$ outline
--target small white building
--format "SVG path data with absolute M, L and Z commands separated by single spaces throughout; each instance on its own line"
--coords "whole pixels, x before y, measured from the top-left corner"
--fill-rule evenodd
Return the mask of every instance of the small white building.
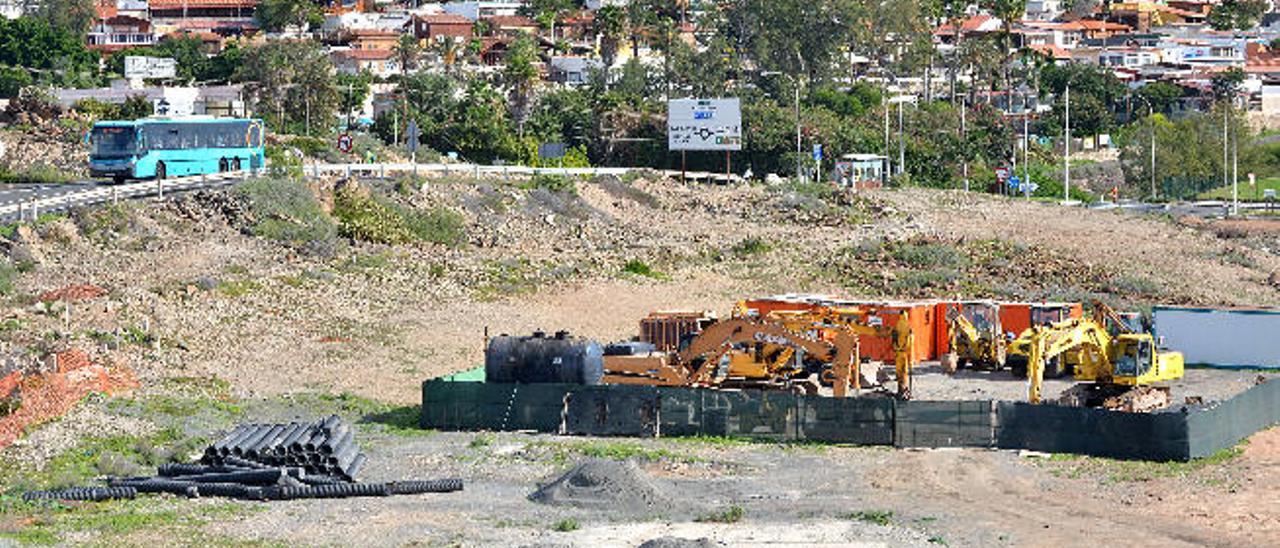
M 385 77 L 401 74 L 402 72 L 396 53 L 390 50 L 374 49 L 345 49 L 332 52 L 331 57 L 334 63 L 335 68 L 339 73 L 353 75 L 366 71 L 376 76 Z
M 525 0 L 471 0 L 467 1 L 449 2 L 443 5 L 445 12 L 463 16 L 473 21 L 486 17 L 499 16 L 515 16 L 525 4 Z

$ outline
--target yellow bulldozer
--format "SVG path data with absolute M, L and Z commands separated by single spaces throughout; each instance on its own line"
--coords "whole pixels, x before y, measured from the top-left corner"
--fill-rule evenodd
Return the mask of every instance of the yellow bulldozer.
M 1024 332 L 1028 352 L 1026 364 L 1029 381 L 1028 401 L 1040 404 L 1047 363 L 1057 359 L 1059 364 L 1068 363 L 1073 367 L 1075 380 L 1082 382 L 1066 392 L 1058 401 L 1063 404 L 1131 411 L 1146 411 L 1163 407 L 1169 404 L 1168 388 L 1154 387 L 1153 383 L 1181 378 L 1184 372 L 1183 356 L 1179 352 L 1159 350 L 1153 336 L 1148 333 L 1123 332 L 1113 335 L 1104 323 L 1091 318 L 1077 318 L 1045 326 L 1035 326 Z
M 698 333 L 687 338 L 676 351 L 604 356 L 604 383 L 668 386 L 777 389 L 816 395 L 824 377 L 831 381 L 833 395 L 844 398 L 851 388 L 861 389 L 859 335 L 893 336 L 898 350 L 897 334 L 905 329 L 897 361 L 899 396 L 910 397 L 910 336 L 905 317 L 895 327 L 857 324 L 854 315 L 831 309 L 816 311 L 774 312 L 763 318 L 739 315 L 707 325 Z
M 1007 342 L 1001 328 L 998 304 L 992 301 L 972 301 L 959 303 L 947 309 L 946 316 L 949 338 L 949 351 L 941 356 L 941 363 L 943 370 L 950 373 L 964 367 L 1000 370 L 1006 365 Z

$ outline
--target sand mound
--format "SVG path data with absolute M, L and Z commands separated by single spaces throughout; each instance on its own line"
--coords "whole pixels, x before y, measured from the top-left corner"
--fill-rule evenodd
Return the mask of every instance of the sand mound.
M 660 486 L 634 463 L 629 461 L 623 462 L 604 460 L 589 460 L 579 464 L 561 476 L 532 493 L 528 498 L 536 502 L 554 505 L 564 505 L 638 513 L 669 511 L 675 506 L 675 500 L 665 494 Z

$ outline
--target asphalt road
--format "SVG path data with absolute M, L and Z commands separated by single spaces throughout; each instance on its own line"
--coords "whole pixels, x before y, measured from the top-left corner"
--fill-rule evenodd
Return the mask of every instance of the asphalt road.
M 0 184 L 0 206 L 24 203 L 34 199 L 53 197 L 93 188 L 101 184 L 97 181 L 88 180 L 69 183 L 55 184 Z

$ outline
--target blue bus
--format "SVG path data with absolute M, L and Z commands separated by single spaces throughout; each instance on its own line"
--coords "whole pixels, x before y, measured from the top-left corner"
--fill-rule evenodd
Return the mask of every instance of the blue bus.
M 87 137 L 90 149 L 89 170 L 93 177 L 109 177 L 118 183 L 128 179 L 163 179 L 168 177 L 205 174 L 246 169 L 258 169 L 264 166 L 263 123 L 256 119 L 202 117 L 148 118 L 131 121 L 101 121 L 95 124 Z

